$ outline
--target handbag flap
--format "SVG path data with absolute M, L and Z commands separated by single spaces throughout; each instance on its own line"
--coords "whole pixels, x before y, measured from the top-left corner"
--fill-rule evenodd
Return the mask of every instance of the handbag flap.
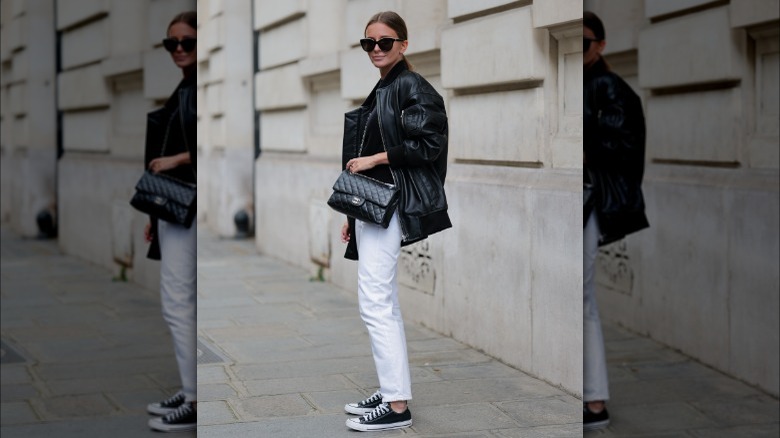
M 146 170 L 142 177 L 136 185 L 136 190 L 162 196 L 183 205 L 190 205 L 195 199 L 197 194 L 195 185 L 177 179 L 161 173 L 156 174 Z
M 352 173 L 346 170 L 344 170 L 334 184 L 333 190 L 351 195 L 357 198 L 361 198 L 372 203 L 386 208 L 391 202 L 398 192 L 397 188 L 393 185 L 371 178 L 361 174 Z

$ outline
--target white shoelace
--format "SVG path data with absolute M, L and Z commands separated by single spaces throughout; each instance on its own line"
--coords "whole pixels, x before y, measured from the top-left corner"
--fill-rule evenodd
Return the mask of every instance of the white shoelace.
M 178 391 L 178 392 L 169 398 L 161 402 L 160 403 L 161 406 L 180 405 L 183 403 L 185 396 L 183 392 L 182 391 Z
M 382 403 L 376 407 L 373 411 L 369 413 L 364 415 L 363 418 L 365 422 L 372 421 L 377 418 L 389 412 L 390 408 L 387 403 Z
M 360 406 L 367 405 L 381 399 L 382 395 L 379 391 L 377 391 L 368 398 L 365 400 L 359 403 Z
M 186 402 L 174 411 L 165 416 L 165 421 L 169 423 L 176 421 L 186 416 L 191 414 L 193 410 L 191 403 Z

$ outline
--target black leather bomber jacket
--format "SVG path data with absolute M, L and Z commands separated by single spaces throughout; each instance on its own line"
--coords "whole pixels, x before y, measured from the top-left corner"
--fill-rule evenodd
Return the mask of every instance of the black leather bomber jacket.
M 584 87 L 583 91 L 584 105 L 584 182 L 592 184 L 594 196 L 593 205 L 597 215 L 600 231 L 600 246 L 609 243 L 649 226 L 645 213 L 645 205 L 641 187 L 644 170 L 646 130 L 641 101 L 629 86 L 617 75 L 609 70 L 602 59 L 584 72 Z
M 380 134 L 388 159 L 395 184 L 400 187 L 401 195 L 398 211 L 402 232 L 402 245 L 411 244 L 452 226 L 447 211 L 447 202 L 444 189 L 447 167 L 448 124 L 443 99 L 435 89 L 420 75 L 407 69 L 405 62 L 401 61 L 375 87 L 360 107 L 345 114 L 342 169 L 346 168 L 346 163 L 357 156 L 370 107 L 374 98 L 379 120 Z M 350 218 L 350 238 L 345 257 L 354 260 L 358 258 L 356 240 L 354 236 L 354 220 Z
M 193 169 L 197 170 L 197 92 L 195 78 L 185 81 L 182 87 L 177 90 L 180 104 L 180 117 L 179 121 L 181 124 L 185 139 L 185 143 L 188 149 L 191 161 L 191 165 Z
M 144 169 L 147 169 L 152 159 L 160 156 L 164 134 L 168 121 L 179 124 L 181 135 L 180 139 L 184 142 L 189 154 L 193 171 L 197 170 L 197 106 L 196 77 L 184 78 L 169 98 L 164 107 L 148 113 L 147 122 L 146 143 L 144 161 Z M 160 251 L 156 218 L 151 217 L 153 239 L 147 253 L 147 257 L 154 260 L 160 260 Z M 173 114 L 177 104 L 179 111 Z M 185 174 L 190 174 L 189 169 Z

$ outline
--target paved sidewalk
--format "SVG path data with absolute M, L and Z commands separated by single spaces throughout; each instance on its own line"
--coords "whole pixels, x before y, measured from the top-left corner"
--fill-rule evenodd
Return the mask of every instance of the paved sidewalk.
M 243 436 L 268 437 L 355 437 L 361 433 L 346 429 L 343 405 L 371 394 L 378 387 L 367 333 L 359 316 L 355 293 L 322 282 L 310 281 L 308 273 L 270 258 L 258 255 L 251 241 L 220 240 L 201 232 L 198 245 L 199 275 L 198 317 L 201 352 L 199 364 L 199 438 Z M 395 436 L 434 437 L 582 437 L 580 400 L 451 339 L 407 322 L 406 326 L 412 373 L 414 399 L 410 404 L 415 425 L 409 429 L 370 433 L 370 437 Z
M 21 239 L 2 224 L 1 229 L 1 270 L 2 384 L 2 412 L 0 435 L 4 438 L 136 437 L 161 436 L 147 427 L 146 404 L 166 397 L 176 390 L 179 380 L 168 328 L 162 318 L 158 293 L 127 282 L 114 282 L 110 271 L 60 253 L 56 240 Z M 180 437 L 195 436 L 193 432 L 176 435 Z
M 587 433 L 585 438 L 618 437 L 697 437 L 706 438 L 759 437 L 776 438 L 780 436 L 780 404 L 777 399 L 693 360 L 654 341 L 634 334 L 613 324 L 604 324 L 611 397 L 608 407 L 612 419 L 608 430 Z

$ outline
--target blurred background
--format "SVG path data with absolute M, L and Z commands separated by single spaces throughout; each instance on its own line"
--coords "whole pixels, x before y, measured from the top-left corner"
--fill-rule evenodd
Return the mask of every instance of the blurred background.
M 194 0 L 150 0 L 139 2 L 102 1 L 2 0 L 2 39 L 0 59 L 2 63 L 2 182 L 0 216 L 14 231 L 25 237 L 57 237 L 59 245 L 64 252 L 127 275 L 135 281 L 153 289 L 159 287 L 159 266 L 147 260 L 143 231 L 147 218 L 130 207 L 129 201 L 143 169 L 146 112 L 162 105 L 181 78 L 181 73 L 161 46 L 168 23 L 176 13 L 197 7 Z
M 132 209 L 128 204 L 143 170 L 146 112 L 162 105 L 182 77 L 161 44 L 170 21 L 179 12 L 196 9 L 195 0 L 147 0 L 139 1 L 99 0 L 1 0 L 0 5 L 0 175 L 0 216 L 2 228 L 2 427 L 3 436 L 115 436 L 140 437 L 154 434 L 147 426 L 146 404 L 170 396 L 180 385 L 168 329 L 161 316 L 159 292 L 159 263 L 147 261 L 143 230 L 148 218 Z
M 606 29 L 605 59 L 643 98 L 647 127 L 646 171 L 643 185 L 650 228 L 601 250 L 598 262 L 599 301 L 603 318 L 649 337 L 777 397 L 780 392 L 779 256 L 780 250 L 779 143 L 780 4 L 777 0 L 685 1 L 630 1 L 584 0 L 584 8 L 600 16 Z

